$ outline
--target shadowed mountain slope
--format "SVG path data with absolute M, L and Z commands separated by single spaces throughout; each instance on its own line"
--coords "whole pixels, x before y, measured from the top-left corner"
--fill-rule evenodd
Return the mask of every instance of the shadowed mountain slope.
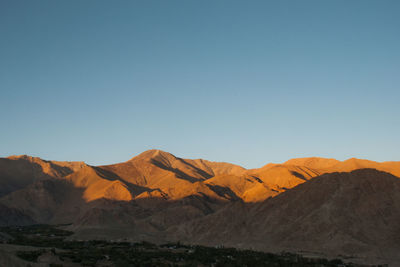
M 43 223 L 72 223 L 68 228 L 75 231 L 75 238 L 105 238 L 109 239 L 124 238 L 137 241 L 167 242 L 172 240 L 211 245 L 224 244 L 228 246 L 255 248 L 270 251 L 290 250 L 295 251 L 304 250 L 324 253 L 328 256 L 340 254 L 399 260 L 395 254 L 400 248 L 400 229 L 396 224 L 400 219 L 400 179 L 400 162 L 377 162 L 355 159 L 339 161 L 333 159 L 315 158 L 292 159 L 282 164 L 268 164 L 261 168 L 247 170 L 234 164 L 214 162 L 200 159 L 183 159 L 161 150 L 149 150 L 123 163 L 101 166 L 90 166 L 80 162 L 66 162 L 48 161 L 27 156 L 16 156 L 0 159 L 0 225 Z
M 75 186 L 87 188 L 84 197 L 89 201 L 103 197 L 118 200 L 130 200 L 134 198 L 149 198 L 179 199 L 196 193 L 213 197 L 231 200 L 238 199 L 248 202 L 261 201 L 278 194 L 321 174 L 339 171 L 350 171 L 362 168 L 373 168 L 391 173 L 400 177 L 400 162 L 387 162 L 379 163 L 365 160 L 351 159 L 342 162 L 333 159 L 315 158 L 307 158 L 293 159 L 281 164 L 269 164 L 261 168 L 248 170 L 233 164 L 207 161 L 202 159 L 183 159 L 161 150 L 148 150 L 126 162 L 96 167 L 91 167 L 81 162 L 67 162 L 49 161 L 27 156 L 15 156 L 0 159 L 0 197 L 14 191 L 25 187 L 34 182 L 47 179 L 67 177 Z
M 398 225 L 400 218 L 400 182 L 399 178 L 387 173 L 371 169 L 361 169 L 350 172 L 325 174 L 285 192 L 275 197 L 256 204 L 236 203 L 208 216 L 196 221 L 170 229 L 171 235 L 175 236 L 180 233 L 176 239 L 211 245 L 223 244 L 227 246 L 242 247 L 273 251 L 287 250 L 292 251 L 309 251 L 320 252 L 330 256 L 342 254 L 365 258 L 383 258 L 387 261 L 399 261 L 400 239 L 400 229 Z
M 71 162 L 49 161 L 43 160 L 39 158 L 24 155 L 22 156 L 13 156 L 6 158 L 0 158 L 0 197 L 16 190 L 23 188 L 36 181 L 52 178 L 62 177 L 78 170 L 87 164 L 80 162 Z
M 374 169 L 390 173 L 400 178 L 400 162 L 377 162 L 366 160 L 353 158 L 343 161 L 332 159 L 312 157 L 310 158 L 302 158 L 292 159 L 282 164 L 268 164 L 261 168 L 257 169 L 247 170 L 245 173 L 261 179 L 266 186 L 280 193 L 292 188 L 313 178 L 327 173 L 340 172 L 348 172 L 359 169 L 368 168 Z
M 183 159 L 166 152 L 158 150 L 148 150 L 126 162 L 112 165 L 100 166 L 100 168 L 114 174 L 120 179 L 126 182 L 148 188 L 162 193 L 162 195 L 170 199 L 178 199 L 193 194 L 197 189 L 199 193 L 216 197 L 214 192 L 209 187 L 204 186 L 202 182 L 217 175 L 233 175 L 237 174 L 240 175 L 244 173 L 245 169 L 239 166 L 227 163 L 212 162 L 200 159 L 196 160 Z
M 83 196 L 84 200 L 88 202 L 94 200 L 103 198 L 108 199 L 119 201 L 129 201 L 133 199 L 128 186 L 119 180 L 105 177 L 100 173 L 95 168 L 90 166 L 86 166 L 78 171 L 71 174 L 65 177 L 65 180 L 71 183 L 74 187 L 83 189 Z
M 283 165 L 288 166 L 299 166 L 306 167 L 311 169 L 316 170 L 320 173 L 339 172 L 348 172 L 354 170 L 365 168 L 371 168 L 387 172 L 399 177 L 400 175 L 400 162 L 391 161 L 383 162 L 378 162 L 362 159 L 352 158 L 344 161 L 340 161 L 333 159 L 322 158 L 314 157 L 309 158 L 302 158 L 292 159 L 284 163 Z

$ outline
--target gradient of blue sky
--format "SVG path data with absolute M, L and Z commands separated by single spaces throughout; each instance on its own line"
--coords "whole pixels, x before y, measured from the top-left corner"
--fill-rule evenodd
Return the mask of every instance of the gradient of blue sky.
M 182 157 L 234 162 L 247 167 L 259 167 L 269 162 L 281 162 L 294 157 L 319 156 L 343 159 L 357 157 L 381 161 L 400 160 L 400 1 L 347 1 L 222 1 L 162 1 L 35 1 L 1 0 L 0 6 L 0 156 L 27 154 L 55 160 L 82 160 L 94 165 L 124 161 L 147 149 L 160 148 Z

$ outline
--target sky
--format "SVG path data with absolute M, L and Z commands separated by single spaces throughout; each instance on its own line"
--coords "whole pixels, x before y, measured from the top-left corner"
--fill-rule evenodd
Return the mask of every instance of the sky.
M 291 1 L 179 0 L 105 1 L 97 0 L 41 1 L 0 0 L 0 156 L 26 154 L 52 160 L 74 160 L 96 165 L 123 162 L 148 149 L 157 148 L 184 158 L 198 158 L 236 163 L 248 168 L 260 167 L 270 162 L 283 162 L 291 158 L 317 156 L 343 160 L 354 157 L 379 161 L 400 160 L 400 1 L 339 0 L 331 1 Z

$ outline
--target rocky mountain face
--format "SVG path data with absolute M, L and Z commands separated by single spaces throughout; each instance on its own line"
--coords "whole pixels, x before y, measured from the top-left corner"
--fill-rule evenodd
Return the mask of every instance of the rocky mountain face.
M 311 251 L 325 254 L 332 257 L 336 255 L 349 255 L 366 259 L 379 258 L 393 259 L 397 257 L 400 250 L 400 228 L 398 224 L 400 217 L 400 182 L 399 178 L 388 173 L 371 169 L 361 169 L 350 172 L 332 173 L 324 174 L 270 199 L 255 204 L 240 202 L 224 208 L 204 218 L 168 229 L 180 240 L 208 245 L 221 245 L 270 251 L 280 251 L 284 250 L 297 251 Z
M 80 162 L 70 162 L 48 161 L 40 159 L 40 158 L 23 155 L 24 156 L 13 156 L 6 158 L 0 158 L 0 197 L 16 190 L 21 189 L 36 181 L 52 178 L 62 177 L 78 170 L 87 164 Z
M 81 162 L 64 162 L 48 161 L 27 156 L 15 156 L 0 159 L 0 225 L 18 225 L 38 223 L 57 224 L 70 224 L 69 229 L 76 231 L 74 238 L 83 239 L 87 238 L 126 239 L 136 241 L 145 240 L 155 242 L 178 241 L 211 245 L 221 245 L 272 251 L 307 251 L 331 256 L 346 255 L 371 260 L 399 261 L 400 229 L 397 223 L 400 219 L 400 162 L 377 162 L 355 159 L 339 161 L 333 159 L 315 158 L 292 159 L 282 164 L 268 164 L 261 168 L 248 170 L 234 164 L 213 162 L 200 159 L 194 160 L 180 158 L 161 150 L 149 150 L 123 163 L 101 166 L 90 166 Z

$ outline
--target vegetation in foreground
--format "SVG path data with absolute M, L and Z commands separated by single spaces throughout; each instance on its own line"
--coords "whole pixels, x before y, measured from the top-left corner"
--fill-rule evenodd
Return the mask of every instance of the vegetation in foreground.
M 320 267 L 337 266 L 350 266 L 359 267 L 363 266 L 350 263 L 344 263 L 339 259 L 330 260 L 324 259 L 306 258 L 298 254 L 288 253 L 274 254 L 248 250 L 239 250 L 234 248 L 195 246 L 190 246 L 178 243 L 173 243 L 157 245 L 146 242 L 136 243 L 93 240 L 89 241 L 75 241 L 65 240 L 66 237 L 72 235 L 72 232 L 64 230 L 48 225 L 33 225 L 27 226 L 0 227 L 0 232 L 5 233 L 12 238 L 3 242 L 10 244 L 37 247 L 37 250 L 21 250 L 16 253 L 19 258 L 32 262 L 45 262 L 52 266 L 159 266 L 274 266 L 280 267 L 291 266 L 316 266 Z

